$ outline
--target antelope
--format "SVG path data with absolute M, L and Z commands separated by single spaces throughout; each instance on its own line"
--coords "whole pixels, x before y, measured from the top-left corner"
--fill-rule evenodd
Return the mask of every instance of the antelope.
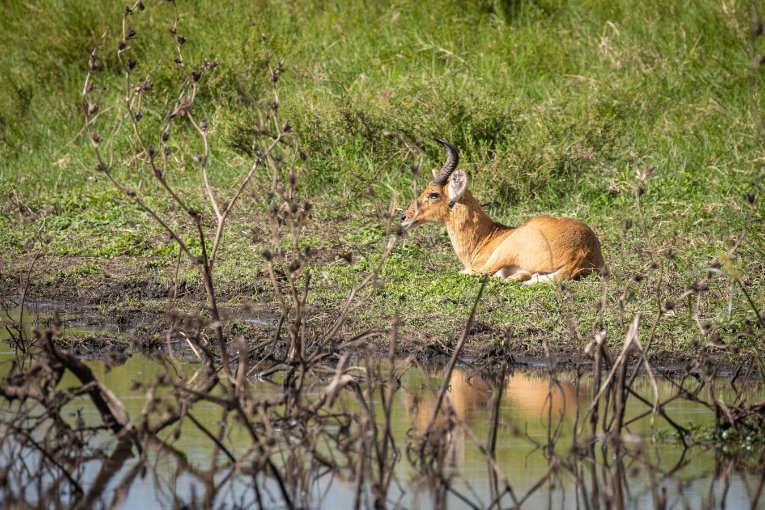
M 436 139 L 444 148 L 448 157 L 440 171 L 433 170 L 433 179 L 401 217 L 401 226 L 407 228 L 424 223 L 435 223 L 445 225 L 454 251 L 464 266 L 463 274 L 484 274 L 531 284 L 578 278 L 594 271 L 606 272 L 599 241 L 593 230 L 581 221 L 562 217 L 542 216 L 532 218 L 517 227 L 509 227 L 494 221 L 484 212 L 467 187 L 468 179 L 464 170 L 455 171 L 459 161 L 459 153 L 456 147 L 447 141 Z

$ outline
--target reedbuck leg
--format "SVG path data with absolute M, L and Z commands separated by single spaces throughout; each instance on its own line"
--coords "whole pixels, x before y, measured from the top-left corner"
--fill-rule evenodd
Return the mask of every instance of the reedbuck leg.
M 507 278 L 515 281 L 526 282 L 527 282 L 531 279 L 532 279 L 534 275 L 528 271 L 522 270 L 510 276 Z
M 536 273 L 529 279 L 524 282 L 525 285 L 532 285 L 540 283 L 551 283 L 561 279 L 565 276 L 561 269 L 552 273 L 544 274 Z
M 544 274 L 536 273 L 528 280 L 524 282 L 527 286 L 539 283 L 550 283 L 565 279 L 575 279 L 581 276 L 585 276 L 591 272 L 592 268 L 587 266 L 586 261 L 586 256 L 583 255 L 572 261 L 555 271 L 551 273 Z
M 508 267 L 505 267 L 497 271 L 493 275 L 493 277 L 503 279 L 508 279 L 516 281 L 526 281 L 533 277 L 532 273 L 524 269 L 520 268 L 516 266 L 512 266 Z

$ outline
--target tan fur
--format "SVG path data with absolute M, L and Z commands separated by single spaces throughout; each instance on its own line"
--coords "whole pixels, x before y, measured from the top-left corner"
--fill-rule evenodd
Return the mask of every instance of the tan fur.
M 449 183 L 441 186 L 431 182 L 402 217 L 402 226 L 408 227 L 423 223 L 437 223 L 445 225 L 455 252 L 465 268 L 463 272 L 487 274 L 531 283 L 576 278 L 605 268 L 599 241 L 595 233 L 586 225 L 578 220 L 547 216 L 534 217 L 517 227 L 508 227 L 494 221 L 486 215 L 468 189 L 456 198 L 453 208 L 449 208 L 451 188 Z M 430 198 L 433 193 L 439 193 L 439 199 Z M 463 187 L 465 176 L 462 172 Z
M 576 389 L 571 383 L 561 382 L 551 390 L 549 382 L 546 378 L 520 372 L 507 377 L 504 383 L 503 398 L 510 402 L 516 414 L 535 418 L 551 410 L 556 418 L 562 415 L 567 410 L 575 409 L 579 401 Z M 475 418 L 485 415 L 493 389 L 477 376 L 470 377 L 463 369 L 455 368 L 449 382 L 450 387 L 447 396 L 456 414 L 468 423 L 473 423 Z M 436 403 L 436 394 L 426 391 L 416 394 L 404 393 L 405 404 L 419 432 L 424 432 L 432 416 Z M 441 413 L 437 414 L 435 425 L 440 429 L 445 423 L 446 413 L 443 412 L 444 406 Z

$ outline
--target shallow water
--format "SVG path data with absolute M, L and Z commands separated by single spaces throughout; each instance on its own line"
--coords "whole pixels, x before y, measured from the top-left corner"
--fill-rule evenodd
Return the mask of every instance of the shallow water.
M 610 494 L 621 494 L 628 508 L 652 508 L 651 476 L 666 495 L 669 508 L 696 508 L 709 507 L 750 508 L 761 474 L 737 468 L 716 450 L 700 447 L 685 449 L 675 437 L 673 428 L 658 416 L 652 426 L 650 416 L 630 426 L 632 446 L 644 441 L 647 459 L 656 469 L 650 470 L 632 458 L 624 458 L 599 442 L 590 456 L 570 456 L 577 419 L 583 417 L 592 394 L 592 380 L 582 376 L 577 386 L 574 374 L 558 373 L 554 385 L 545 370 L 517 370 L 493 384 L 468 368 L 458 368 L 452 373 L 447 397 L 456 414 L 467 424 L 482 445 L 486 445 L 492 415 L 491 396 L 501 388 L 502 398 L 499 406 L 496 462 L 506 475 L 517 498 L 521 499 L 556 463 L 569 462 L 565 469 L 559 469 L 524 501 L 523 508 L 589 508 L 596 502 L 606 508 Z M 402 455 L 396 467 L 398 483 L 392 486 L 389 503 L 407 508 L 427 508 L 432 505 L 431 492 L 407 460 L 404 452 L 408 439 L 424 430 L 435 406 L 435 396 L 445 374 L 442 370 L 428 371 L 412 366 L 401 370 L 401 385 L 394 402 L 391 432 Z M 206 493 L 201 481 L 181 468 L 178 458 L 147 446 L 147 475 L 134 477 L 127 486 L 123 508 L 170 507 L 176 497 L 188 502 Z M 137 353 L 109 371 L 100 359 L 86 362 L 104 384 L 122 400 L 133 420 L 140 416 L 146 402 L 145 392 L 133 390 L 133 381 L 151 382 L 167 371 L 166 363 Z M 449 433 L 449 460 L 456 475 L 453 486 L 485 507 L 492 501 L 489 471 L 485 457 L 464 430 L 456 429 Z M 190 465 L 205 470 L 213 462 L 211 441 L 198 429 L 186 421 L 177 439 L 165 437 Z M 308 498 L 317 508 L 349 507 L 354 497 L 354 482 L 327 475 L 315 483 Z M 667 413 L 684 428 L 714 424 L 714 416 L 707 408 L 678 398 L 665 408 Z M 251 487 L 236 478 L 214 494 L 212 507 L 252 504 Z M 201 402 L 193 408 L 194 417 L 212 431 L 221 418 L 221 408 Z M 252 443 L 241 428 L 231 427 L 224 437 L 232 452 L 245 451 Z M 94 461 L 79 467 L 86 490 L 103 468 L 103 461 Z M 254 380 L 252 390 L 262 398 L 280 395 L 280 386 Z M 98 423 L 101 417 L 84 397 L 77 409 L 86 422 Z M 6 343 L 0 349 L 0 378 L 6 374 L 14 354 Z M 340 397 L 334 405 L 336 411 L 356 412 L 358 404 L 353 398 Z M 115 476 L 101 495 L 101 502 L 111 501 L 123 476 Z M 720 380 L 716 388 L 718 398 L 731 400 L 733 395 L 729 380 Z M 677 390 L 670 379 L 659 379 L 659 394 L 664 400 Z M 633 399 L 626 416 L 641 414 L 646 407 Z M 642 378 L 636 386 L 650 400 L 652 386 Z M 181 361 L 181 369 L 189 375 L 199 368 L 194 362 Z M 449 508 L 470 508 L 452 495 L 448 500 Z M 135 464 L 133 456 L 120 469 L 126 476 Z M 763 400 L 763 388 L 753 388 L 752 398 Z M 552 434 L 559 427 L 559 435 L 552 449 L 548 445 Z M 104 446 L 115 446 L 113 438 L 104 436 Z M 72 385 L 75 379 L 64 377 L 61 386 Z M 504 497 L 503 507 L 511 506 L 512 498 Z
M 23 323 L 23 334 L 30 339 L 36 328 L 43 329 L 52 325 L 56 316 L 62 328 L 66 329 L 67 334 L 74 336 L 100 335 L 105 336 L 118 334 L 123 330 L 111 317 L 103 316 L 96 306 L 80 306 L 67 312 L 66 303 L 48 302 L 27 303 L 24 307 L 11 305 L 7 310 L 0 310 L 0 341 L 8 341 L 11 337 L 11 333 L 5 327 L 9 327 L 15 335 L 15 325 Z
M 570 447 L 577 405 L 586 403 L 590 388 L 585 383 L 578 389 L 566 376 L 560 377 L 560 385 L 549 400 L 549 378 L 542 371 L 516 372 L 505 379 L 500 410 L 496 459 L 500 467 L 507 475 L 516 494 L 523 495 L 547 472 L 550 460 L 542 446 L 548 441 L 549 424 L 563 423 L 561 438 L 554 449 L 564 454 Z M 668 478 L 661 477 L 659 486 L 667 490 L 668 501 L 691 508 L 700 508 L 724 488 L 713 488 L 720 467 L 715 450 L 697 448 L 685 451 L 677 441 L 667 440 L 648 444 L 648 452 L 659 468 L 668 471 L 680 465 Z M 440 372 L 427 373 L 411 367 L 405 372 L 393 413 L 392 432 L 398 443 L 405 444 L 409 433 L 423 430 L 433 408 L 436 390 L 443 376 Z M 123 401 L 131 416 L 139 416 L 145 402 L 145 394 L 131 390 L 133 380 L 150 381 L 166 370 L 161 363 L 142 355 L 134 355 L 123 364 L 106 372 L 101 361 L 90 361 L 89 365 L 106 385 Z M 482 440 L 487 437 L 490 417 L 489 400 L 492 391 L 488 384 L 465 369 L 456 369 L 451 378 L 451 387 L 448 397 L 455 411 Z M 457 431 L 452 438 L 453 463 L 463 480 L 454 486 L 467 490 L 468 485 L 486 505 L 491 500 L 486 459 L 464 434 Z M 164 459 L 157 452 L 154 457 L 153 475 L 135 479 L 125 500 L 125 508 L 147 508 L 170 503 L 164 491 L 173 486 L 176 463 L 169 458 Z M 577 508 L 575 479 L 564 473 L 555 484 L 534 493 L 523 506 L 530 508 Z M 185 426 L 174 447 L 185 454 L 190 463 L 202 468 L 208 467 L 211 461 L 210 441 L 195 427 Z M 353 495 L 353 483 L 326 479 L 315 493 L 324 495 L 318 506 L 333 508 L 346 504 Z M 627 478 L 632 508 L 651 507 L 652 501 L 646 470 L 636 470 Z M 683 426 L 711 424 L 714 418 L 701 407 L 679 402 L 667 410 Z M 750 479 L 750 490 L 746 489 L 746 480 L 734 472 L 728 481 L 727 503 L 731 508 L 748 507 L 754 478 Z M 405 507 L 429 506 L 429 490 L 413 483 L 392 494 Z M 220 410 L 212 405 L 194 407 L 194 416 L 211 429 L 220 418 Z M 191 494 L 195 481 L 190 477 L 181 477 L 174 489 L 177 494 Z M 247 437 L 234 431 L 227 438 L 234 450 L 248 448 Z M 216 500 L 218 504 L 236 501 L 238 491 L 246 491 L 245 485 L 236 485 Z M 414 479 L 415 471 L 405 462 L 399 462 L 398 478 L 403 482 Z M 101 417 L 83 400 L 82 412 L 85 419 L 97 422 Z M 272 384 L 255 384 L 255 390 L 265 396 L 279 392 Z M 334 405 L 340 410 L 354 411 L 354 401 L 342 399 Z M 631 430 L 636 433 L 649 433 L 649 423 L 645 420 Z M 667 380 L 660 382 L 660 391 L 664 397 L 674 390 Z M 658 420 L 655 432 L 670 432 L 670 428 Z M 459 508 L 463 506 L 459 500 L 450 500 L 450 507 Z M 0 376 L 5 374 L 7 362 L 0 365 Z M 100 465 L 89 466 L 95 477 Z M 2 356 L 7 360 L 12 354 L 5 348 Z M 192 363 L 184 366 L 191 372 L 195 367 Z M 108 489 L 103 496 L 110 500 Z M 129 460 L 123 469 L 129 470 Z M 581 468 L 588 469 L 584 461 Z

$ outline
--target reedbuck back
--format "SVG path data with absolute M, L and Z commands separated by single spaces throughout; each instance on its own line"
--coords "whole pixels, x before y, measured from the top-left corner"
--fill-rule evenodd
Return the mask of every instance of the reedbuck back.
M 446 140 L 436 140 L 446 149 L 447 159 L 441 170 L 433 172 L 434 178 L 400 219 L 402 227 L 409 227 L 423 223 L 437 223 L 445 225 L 454 250 L 464 266 L 463 273 L 478 273 L 525 282 L 529 284 L 576 278 L 597 271 L 604 271 L 605 265 L 597 235 L 586 225 L 578 220 L 548 216 L 533 217 L 517 227 L 509 227 L 494 221 L 486 215 L 467 187 L 467 175 L 463 170 L 455 171 L 460 158 L 457 148 Z

